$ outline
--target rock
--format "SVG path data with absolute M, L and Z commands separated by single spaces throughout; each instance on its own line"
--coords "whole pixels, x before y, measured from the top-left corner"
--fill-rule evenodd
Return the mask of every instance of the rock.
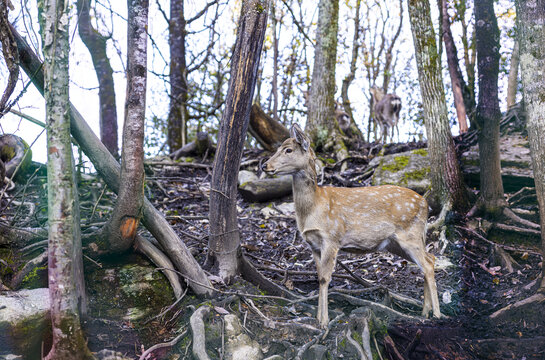
M 104 349 L 96 353 L 96 356 L 98 360 L 130 360 L 133 358 L 125 357 L 122 353 L 111 350 Z
M 229 360 L 259 360 L 264 358 L 260 347 L 258 343 L 250 338 L 247 334 L 244 333 L 241 325 L 237 316 L 232 314 L 224 316 L 225 323 L 226 343 L 226 351 L 225 358 Z
M 306 360 L 322 360 L 327 358 L 327 353 L 328 349 L 327 346 L 318 344 L 313 344 L 303 355 L 303 359 Z
M 294 203 L 292 202 L 287 202 L 277 205 L 276 207 L 281 213 L 287 216 L 292 216 L 295 214 L 295 210 Z
M 238 185 L 240 186 L 248 182 L 258 180 L 258 176 L 253 172 L 246 170 L 240 170 L 238 176 Z
M 528 141 L 522 134 L 515 132 L 500 137 L 500 157 L 503 185 L 506 192 L 516 191 L 525 186 L 534 186 L 533 175 L 530 151 Z M 478 144 L 471 147 L 463 153 L 461 159 L 462 169 L 467 182 L 470 187 L 479 187 L 480 181 L 480 172 L 479 149 Z
M 41 345 L 46 333 L 50 328 L 49 310 L 50 305 L 48 288 L 39 288 L 30 290 L 27 289 L 14 292 L 7 292 L 0 296 L 0 355 L 5 356 L 16 354 L 23 355 L 24 358 L 40 358 L 41 354 Z
M 429 173 L 430 167 L 428 152 L 426 149 L 417 149 L 409 151 L 395 154 L 375 157 L 370 163 L 369 166 L 377 166 L 372 179 L 372 185 L 383 185 L 390 184 L 409 188 L 423 195 L 430 187 Z

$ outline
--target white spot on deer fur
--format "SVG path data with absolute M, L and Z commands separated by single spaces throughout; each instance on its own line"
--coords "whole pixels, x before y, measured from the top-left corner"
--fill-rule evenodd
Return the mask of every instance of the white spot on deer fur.
M 404 215 L 403 214 L 401 218 L 403 222 L 404 221 L 406 220 L 406 216 Z
M 398 204 L 396 204 L 396 208 L 397 210 L 401 210 L 402 209 L 400 205 Z
M 411 203 L 410 206 L 412 208 L 414 208 L 415 207 L 413 203 Z

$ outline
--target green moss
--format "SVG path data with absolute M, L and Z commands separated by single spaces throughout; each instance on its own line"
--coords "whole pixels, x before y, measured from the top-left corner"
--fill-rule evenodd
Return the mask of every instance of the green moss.
M 41 286 L 41 278 L 40 273 L 41 271 L 45 271 L 47 270 L 47 266 L 43 266 L 41 267 L 37 267 L 35 268 L 23 278 L 23 280 L 21 284 L 23 288 L 31 289 L 33 288 L 37 288 Z
M 265 10 L 262 4 L 258 2 L 257 2 L 255 6 L 255 10 L 259 13 L 261 13 Z
M 422 156 L 424 157 L 428 156 L 428 151 L 425 149 L 417 149 L 412 151 L 413 154 L 417 154 Z
M 381 168 L 385 171 L 393 172 L 397 172 L 403 169 L 408 165 L 409 161 L 409 156 L 404 155 L 400 155 L 393 158 L 393 162 L 392 162 L 388 164 L 382 164 Z
M 408 172 L 404 174 L 404 176 L 403 180 L 406 184 L 409 180 L 414 180 L 419 181 L 425 179 L 428 175 L 430 171 L 430 167 L 426 167 L 424 168 L 423 168 Z

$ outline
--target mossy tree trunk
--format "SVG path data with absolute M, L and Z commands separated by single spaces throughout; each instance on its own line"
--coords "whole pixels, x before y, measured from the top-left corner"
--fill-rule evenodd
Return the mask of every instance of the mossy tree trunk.
M 68 63 L 69 55 L 69 16 L 67 3 L 63 1 L 49 0 L 43 3 L 42 35 L 44 58 L 44 74 L 46 109 L 48 162 L 48 215 L 49 231 L 48 254 L 48 275 L 51 306 L 50 314 L 52 325 L 52 347 L 45 359 L 81 359 L 92 358 L 86 344 L 80 322 L 80 307 L 86 307 L 79 219 L 79 210 L 70 137 L 69 99 L 68 95 L 69 83 Z
M 476 121 L 479 127 L 479 154 L 481 167 L 480 176 L 480 190 L 479 207 L 486 214 L 493 217 L 499 216 L 507 205 L 504 195 L 503 182 L 502 184 L 499 145 L 499 135 L 501 115 L 498 94 L 498 78 L 500 54 L 499 50 L 500 46 L 499 39 L 500 34 L 494 10 L 493 0 L 481 0 L 474 3 L 475 16 L 477 61 L 479 92 L 479 99 L 476 114 Z
M 210 218 L 209 258 L 218 269 L 220 277 L 229 282 L 239 271 L 240 258 L 242 254 L 240 248 L 240 235 L 238 227 L 236 203 L 238 170 L 240 166 L 242 153 L 249 121 L 251 107 L 257 76 L 258 67 L 264 39 L 269 4 L 269 0 L 244 0 L 242 5 L 234 51 L 231 60 L 231 68 L 229 84 L 225 107 L 221 121 L 211 183 L 209 220 Z
M 169 32 L 170 66 L 170 100 L 167 133 L 167 143 L 171 153 L 187 144 L 187 123 L 189 116 L 187 107 L 188 95 L 187 67 L 186 60 L 186 22 L 184 10 L 184 0 L 170 0 L 170 7 Z
M 143 151 L 146 100 L 147 66 L 147 35 L 148 13 L 148 0 L 128 0 L 127 49 L 127 86 L 125 106 L 125 115 L 123 131 L 123 141 L 121 161 L 120 184 L 117 201 L 112 216 L 103 229 L 103 243 L 107 252 L 119 253 L 127 251 L 134 243 L 137 228 L 142 216 L 144 181 L 144 149 Z
M 545 21 L 545 0 L 526 1 L 516 0 L 518 38 L 520 50 L 520 61 L 524 100 L 527 111 L 527 126 L 536 190 L 540 211 L 541 238 L 543 255 L 545 255 L 545 143 L 542 138 L 545 133 L 545 79 L 545 33 L 543 25 Z M 545 292 L 545 261 L 543 261 L 542 277 L 540 287 L 540 292 Z
M 437 207 L 450 208 L 459 211 L 465 211 L 469 205 L 466 191 L 455 150 L 448 119 L 443 84 L 435 34 L 431 20 L 430 9 L 428 0 L 409 0 L 409 12 L 417 63 L 421 95 L 423 103 L 425 125 L 428 141 L 428 148 L 430 157 L 432 193 L 431 203 Z
M 348 156 L 342 136 L 334 115 L 335 78 L 338 26 L 339 0 L 320 0 L 318 5 L 319 9 L 316 37 L 316 44 L 314 50 L 314 62 L 312 75 L 308 117 L 305 130 L 311 138 L 316 148 L 325 150 L 333 149 L 337 156 L 342 159 Z
M 113 76 L 113 71 L 106 50 L 107 37 L 101 35 L 91 24 L 90 5 L 90 0 L 78 0 L 76 5 L 78 16 L 78 27 L 79 35 L 89 51 L 97 77 L 99 85 L 99 97 L 100 109 L 99 113 L 100 131 L 100 138 L 106 147 L 115 158 L 119 158 L 118 137 L 118 129 L 116 103 L 116 99 Z

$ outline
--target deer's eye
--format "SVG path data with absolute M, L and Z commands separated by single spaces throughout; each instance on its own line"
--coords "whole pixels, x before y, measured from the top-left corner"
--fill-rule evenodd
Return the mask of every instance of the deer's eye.
M 285 151 L 285 153 L 290 154 L 288 153 L 292 153 L 293 150 L 291 148 L 287 148 Z

